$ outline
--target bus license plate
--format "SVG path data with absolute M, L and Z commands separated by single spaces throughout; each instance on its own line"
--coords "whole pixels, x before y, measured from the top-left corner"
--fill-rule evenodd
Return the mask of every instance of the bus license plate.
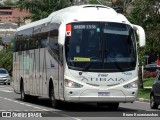
M 110 94 L 110 92 L 98 92 L 98 96 L 109 96 Z

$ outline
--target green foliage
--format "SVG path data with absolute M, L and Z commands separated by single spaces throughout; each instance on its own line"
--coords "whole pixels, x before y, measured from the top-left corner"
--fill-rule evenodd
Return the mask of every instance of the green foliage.
M 110 0 L 88 0 L 88 3 L 93 4 L 97 4 L 110 5 L 108 3 L 112 1 Z
M 0 37 L 0 45 L 4 44 L 2 42 L 2 37 Z
M 4 2 L 4 6 L 15 6 L 16 4 L 11 1 L 13 0 L 7 0 L 5 1 Z
M 11 46 L 7 46 L 6 48 L 0 51 L 0 67 L 2 67 L 8 70 L 9 71 L 13 70 L 12 69 L 12 50 Z
M 146 37 L 146 46 L 143 48 L 139 48 L 138 46 L 138 52 L 139 62 L 140 66 L 144 64 L 143 63 L 144 58 L 143 58 L 145 53 L 149 53 L 154 52 L 156 54 L 160 53 L 160 48 L 159 50 L 160 42 L 160 35 L 159 37 L 160 31 L 160 17 L 159 8 L 160 10 L 159 0 L 134 0 L 133 4 L 133 8 L 131 12 L 127 15 L 130 22 L 134 24 L 137 24 L 143 27 L 145 31 Z M 140 78 L 140 80 L 139 84 L 143 86 L 143 82 Z M 143 88 L 142 86 L 141 88 Z
M 22 10 L 23 9 L 29 10 L 29 11 L 31 14 L 30 19 L 31 17 L 32 21 L 34 21 L 44 18 L 48 16 L 54 11 L 60 10 L 61 9 L 70 5 L 70 4 L 69 0 L 34 0 L 30 1 L 26 0 L 22 0 L 24 1 L 19 1 L 18 7 Z
M 0 7 L 3 7 L 3 4 L 0 3 Z
M 148 52 L 155 52 L 156 54 L 160 53 L 160 48 L 159 50 L 160 42 L 160 24 L 160 15 L 159 11 L 160 7 L 157 3 L 160 1 L 158 0 L 135 0 L 133 6 L 134 4 L 134 7 L 130 14 L 128 16 L 129 19 L 132 23 L 140 25 L 145 29 L 146 37 L 146 45 L 144 50 L 143 48 L 143 53 Z M 139 49 L 140 53 L 142 52 L 141 49 Z
M 138 98 L 140 98 L 149 99 L 150 95 L 150 93 L 151 89 L 139 89 L 138 92 Z
M 151 87 L 153 84 L 156 78 L 145 78 L 143 81 L 145 87 Z
M 92 4 L 97 4 L 97 0 L 89 0 L 89 3 Z

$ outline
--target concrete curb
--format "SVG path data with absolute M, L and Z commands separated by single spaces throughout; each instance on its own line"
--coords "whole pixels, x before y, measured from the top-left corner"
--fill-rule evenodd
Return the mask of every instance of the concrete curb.
M 144 87 L 144 89 L 151 89 L 153 87 L 151 86 L 146 86 L 148 87 Z
M 150 102 L 150 100 L 149 99 L 139 98 L 138 97 L 137 101 L 142 102 Z

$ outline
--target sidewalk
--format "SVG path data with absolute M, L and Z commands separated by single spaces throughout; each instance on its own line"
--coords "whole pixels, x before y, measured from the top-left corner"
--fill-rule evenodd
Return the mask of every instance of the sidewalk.
M 141 98 L 137 98 L 137 101 L 142 102 L 150 102 L 150 100 L 148 99 Z

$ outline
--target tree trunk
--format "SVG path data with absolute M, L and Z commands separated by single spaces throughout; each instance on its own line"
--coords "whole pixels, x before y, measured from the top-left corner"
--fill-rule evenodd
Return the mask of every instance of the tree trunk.
M 138 84 L 138 88 L 143 89 L 144 88 L 143 83 L 143 67 L 141 66 L 139 67 L 138 76 L 139 77 Z

